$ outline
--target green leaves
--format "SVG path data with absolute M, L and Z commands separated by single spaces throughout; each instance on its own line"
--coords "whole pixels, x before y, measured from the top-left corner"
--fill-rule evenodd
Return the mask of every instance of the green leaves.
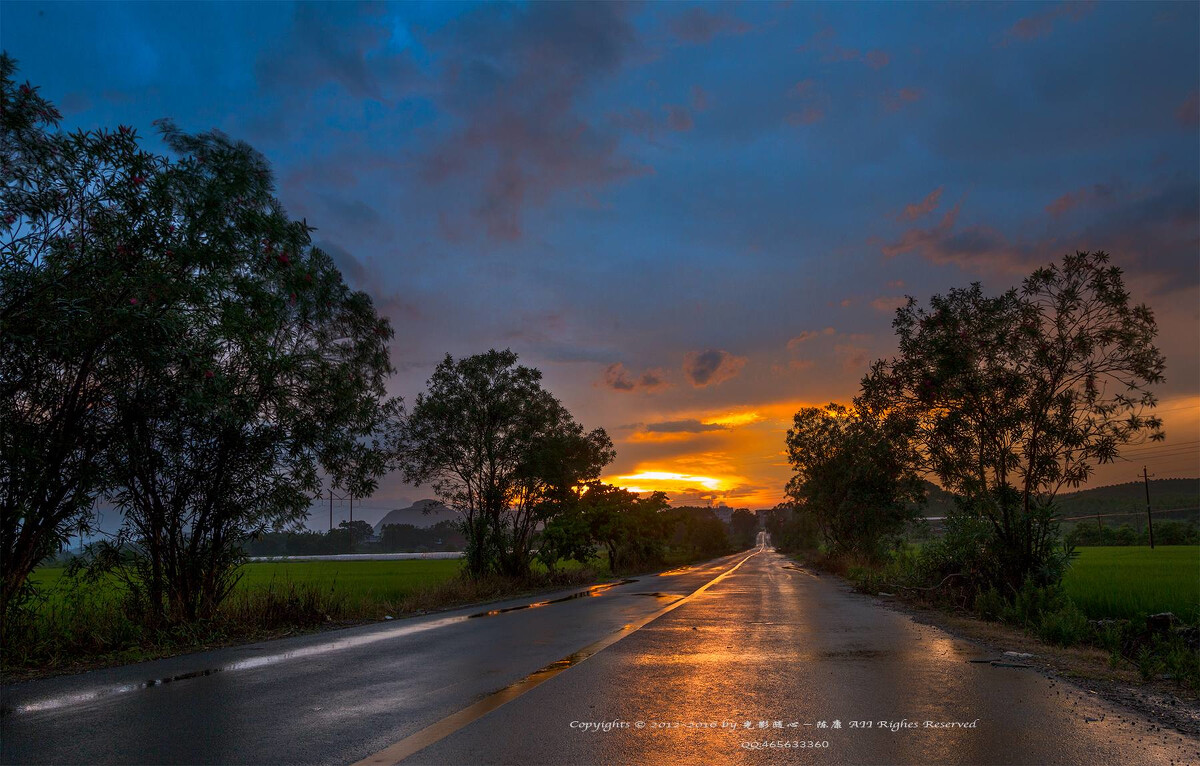
M 559 401 L 541 386 L 541 372 L 517 364 L 517 355 L 510 350 L 492 350 L 456 361 L 448 355 L 437 368 L 400 428 L 398 466 L 407 481 L 416 485 L 430 483 L 446 503 L 462 511 L 467 518 L 468 567 L 475 576 L 494 570 L 520 576 L 528 571 L 530 547 L 538 522 L 546 522 L 575 497 L 575 488 L 599 477 L 600 470 L 616 456 L 610 439 L 601 428 L 586 433 Z
M 311 226 L 288 219 L 273 192 L 267 161 L 249 146 L 216 132 L 190 135 L 163 121 L 159 130 L 173 157 L 142 152 L 133 129 L 52 133 L 54 117 L 31 88 L 14 87 L 12 60 L 0 59 L 3 112 L 0 262 L 0 524 L 6 595 L 56 542 L 68 525 L 102 492 L 126 514 L 125 538 L 136 544 L 138 575 L 147 582 L 151 608 L 187 618 L 216 607 L 228 584 L 243 540 L 257 530 L 294 523 L 303 518 L 324 477 L 364 495 L 386 467 L 387 424 L 399 415 L 399 402 L 386 399 L 391 329 L 365 294 L 349 290 L 329 256 L 311 245 Z
M 813 519 L 828 545 L 841 552 L 854 552 L 870 556 L 878 555 L 887 536 L 895 534 L 914 516 L 924 494 L 915 470 L 917 462 L 902 421 L 872 409 L 869 403 L 857 400 L 854 409 L 833 402 L 822 408 L 805 408 L 799 411 L 787 436 L 788 458 L 796 472 L 786 488 L 798 512 Z M 932 379 L 925 379 L 925 388 L 933 387 Z
M 932 297 L 928 309 L 912 304 L 900 310 L 894 326 L 900 343 L 897 358 L 876 363 L 863 382 L 863 401 L 906 424 L 920 450 L 924 468 L 937 475 L 944 487 L 967 497 L 972 507 L 991 522 L 1007 561 L 1008 574 L 1017 585 L 1051 553 L 1053 521 L 1043 513 L 1063 486 L 1077 486 L 1088 479 L 1095 464 L 1115 460 L 1122 445 L 1142 439 L 1161 440 L 1161 421 L 1151 414 L 1156 401 L 1151 387 L 1162 381 L 1165 362 L 1153 342 L 1157 331 L 1150 308 L 1132 304 L 1121 273 L 1103 252 L 1078 252 L 1031 273 L 1020 288 L 991 298 L 977 284 Z

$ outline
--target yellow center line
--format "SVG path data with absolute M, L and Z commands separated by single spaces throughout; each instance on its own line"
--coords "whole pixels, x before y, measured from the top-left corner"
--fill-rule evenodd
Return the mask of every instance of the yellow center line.
M 690 594 L 640 619 L 564 658 L 553 663 L 461 710 L 448 716 L 376 753 L 357 762 L 352 766 L 390 766 L 437 742 L 505 704 L 517 698 L 567 669 L 583 661 L 653 621 L 693 599 L 736 571 L 748 560 L 765 549 L 759 548 Z

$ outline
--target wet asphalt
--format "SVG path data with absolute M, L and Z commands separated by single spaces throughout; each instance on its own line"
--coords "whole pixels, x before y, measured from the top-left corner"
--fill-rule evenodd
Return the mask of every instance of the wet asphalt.
M 203 653 L 0 689 L 0 763 L 225 764 L 297 763 L 348 764 L 401 751 L 419 735 L 424 745 L 403 762 L 415 764 L 667 764 L 772 763 L 1159 764 L 1200 762 L 1200 743 L 1030 669 L 973 662 L 995 654 L 889 609 L 834 580 L 796 568 L 783 556 L 765 549 L 582 593 L 581 588 L 542 597 L 533 609 L 523 600 Z

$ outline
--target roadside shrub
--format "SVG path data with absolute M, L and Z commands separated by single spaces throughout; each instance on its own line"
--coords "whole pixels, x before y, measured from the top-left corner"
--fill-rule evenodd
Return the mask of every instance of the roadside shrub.
M 1165 644 L 1161 653 L 1164 659 L 1164 665 L 1167 673 L 1185 685 L 1193 689 L 1200 689 L 1200 653 L 1189 646 L 1179 636 L 1172 636 Z
M 1165 663 L 1159 653 L 1154 651 L 1154 647 L 1149 644 L 1145 644 L 1138 650 L 1135 663 L 1143 681 L 1146 682 L 1153 680 L 1165 667 Z
M 974 606 L 976 611 L 982 619 L 993 621 L 1001 621 L 1007 605 L 1001 593 L 993 586 L 977 594 Z
M 1043 615 L 1061 610 L 1067 601 L 1059 588 L 1040 586 L 1028 578 L 1003 612 L 1004 621 L 1034 629 L 1041 622 Z
M 1091 631 L 1086 616 L 1068 599 L 1058 609 L 1042 614 L 1036 628 L 1036 633 L 1042 641 L 1063 647 L 1075 645 L 1087 639 Z

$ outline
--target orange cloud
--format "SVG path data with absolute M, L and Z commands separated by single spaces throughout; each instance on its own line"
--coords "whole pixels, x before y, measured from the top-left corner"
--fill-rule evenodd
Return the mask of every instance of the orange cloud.
M 652 392 L 671 387 L 663 372 L 657 369 L 646 370 L 639 376 L 631 375 L 623 364 L 618 362 L 609 365 L 605 368 L 602 379 L 596 384 L 605 386 L 616 391 L 627 392 L 639 391 Z
M 871 305 L 876 311 L 885 312 L 893 312 L 907 304 L 907 298 L 904 296 L 880 296 L 871 301 Z
M 901 220 L 908 221 L 915 220 L 932 211 L 938 207 L 944 187 L 939 186 L 928 194 L 918 203 L 913 203 L 907 204 L 899 217 Z
M 820 331 L 803 331 L 789 340 L 786 347 L 790 350 L 794 350 L 803 343 L 823 335 L 827 336 L 832 335 L 837 331 L 832 327 L 827 327 Z
M 738 357 L 724 350 L 708 349 L 709 350 L 689 352 L 684 358 L 683 371 L 694 387 L 716 385 L 737 376 L 747 361 L 746 357 Z

